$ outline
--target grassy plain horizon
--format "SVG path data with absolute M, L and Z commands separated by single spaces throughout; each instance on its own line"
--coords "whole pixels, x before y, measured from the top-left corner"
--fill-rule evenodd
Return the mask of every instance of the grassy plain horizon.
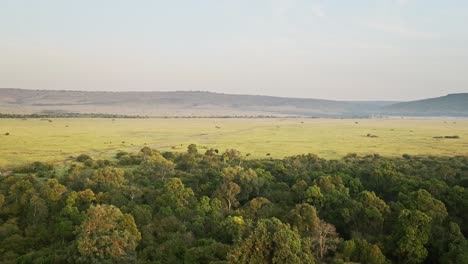
M 50 119 L 0 119 L 0 134 L 2 147 L 0 151 L 0 166 L 13 166 L 35 161 L 59 162 L 82 153 L 88 154 L 98 158 L 110 158 L 117 150 L 132 151 L 147 146 L 163 151 L 185 151 L 188 145 L 193 143 L 198 145 L 199 151 L 203 152 L 209 148 L 215 148 L 222 152 L 226 149 L 234 148 L 253 158 L 281 158 L 287 156 L 311 153 L 327 159 L 337 159 L 349 153 L 366 154 L 379 154 L 383 156 L 420 155 L 452 156 L 459 155 L 468 155 L 468 119 L 330 119 L 284 118 L 251 119 L 237 118 L 233 119 L 213 118 L 178 118 L 122 119 L 54 118 Z M 460 136 L 458 139 L 436 139 L 440 136 Z

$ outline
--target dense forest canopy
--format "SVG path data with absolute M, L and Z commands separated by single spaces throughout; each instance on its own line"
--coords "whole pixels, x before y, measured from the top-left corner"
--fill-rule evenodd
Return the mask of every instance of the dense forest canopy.
M 425 157 L 404 155 L 400 158 L 382 157 L 378 155 L 359 156 L 350 154 L 339 160 L 326 160 L 310 154 L 278 159 L 247 159 L 239 152 L 232 149 L 221 152 L 212 148 L 203 153 L 191 144 L 185 153 L 161 152 L 146 147 L 137 153 L 118 152 L 113 160 L 95 160 L 87 155 L 80 155 L 69 165 L 54 165 L 37 162 L 8 171 L 4 171 L 0 177 L 0 263 L 347 263 L 468 263 L 468 157 Z

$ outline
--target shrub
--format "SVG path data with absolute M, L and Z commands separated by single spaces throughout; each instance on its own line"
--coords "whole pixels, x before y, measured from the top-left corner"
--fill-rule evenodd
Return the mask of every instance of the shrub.
M 127 155 L 127 157 L 129 153 L 124 151 L 119 151 L 118 153 L 117 151 L 116 158 L 119 159 L 123 156 Z
M 92 159 L 89 155 L 85 154 L 83 154 L 79 155 L 76 159 L 76 161 L 81 162 L 83 162 L 87 160 L 92 160 Z
M 37 161 L 30 164 L 17 168 L 15 171 L 21 173 L 37 173 L 41 174 L 37 176 L 42 176 L 49 172 L 53 170 L 53 166 L 51 164 Z
M 124 166 L 131 165 L 132 165 L 133 162 L 131 157 L 128 155 L 124 155 L 119 157 L 119 164 Z

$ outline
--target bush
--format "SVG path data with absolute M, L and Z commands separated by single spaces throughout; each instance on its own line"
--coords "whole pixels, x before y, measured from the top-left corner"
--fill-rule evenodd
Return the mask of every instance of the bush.
M 163 154 L 162 152 L 162 156 L 166 159 L 169 160 L 173 160 L 177 157 L 176 156 L 173 152 L 165 152 Z
M 92 159 L 89 155 L 83 154 L 79 155 L 76 159 L 76 161 L 81 162 L 83 162 L 87 160 L 92 160 Z
M 95 167 L 97 166 L 95 161 L 91 159 L 88 159 L 83 162 L 85 166 L 90 168 Z
M 43 174 L 49 172 L 53 170 L 53 165 L 50 164 L 37 161 L 32 163 L 21 167 L 17 169 L 16 168 L 16 172 L 25 173 L 42 173 L 38 176 L 44 175 Z
M 127 155 L 127 157 L 129 153 L 124 151 L 119 151 L 118 153 L 117 151 L 116 158 L 119 159 L 123 156 Z
M 97 160 L 96 163 L 96 165 L 100 168 L 106 167 L 111 165 L 112 163 L 111 161 L 107 160 Z
M 123 155 L 119 157 L 119 164 L 124 166 L 131 165 L 132 165 L 133 161 L 131 157 L 128 155 Z

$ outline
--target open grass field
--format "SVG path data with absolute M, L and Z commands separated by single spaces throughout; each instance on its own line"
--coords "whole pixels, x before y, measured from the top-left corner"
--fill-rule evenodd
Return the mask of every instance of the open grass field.
M 243 154 L 250 153 L 252 157 L 280 157 L 305 153 L 313 153 L 325 158 L 338 158 L 350 153 L 366 154 L 377 153 L 386 156 L 398 156 L 403 154 L 418 155 L 441 155 L 445 156 L 468 155 L 468 119 L 360 119 L 354 120 L 342 119 L 200 119 L 53 119 L 49 120 L 31 119 L 0 119 L 0 166 L 12 166 L 34 161 L 60 161 L 82 153 L 86 153 L 96 157 L 108 157 L 118 150 L 137 150 L 145 145 L 162 150 L 170 150 L 185 151 L 188 144 L 196 143 L 203 153 L 205 148 L 216 148 L 223 152 L 227 147 L 240 150 Z M 435 139 L 434 136 L 453 136 L 458 135 L 460 139 Z M 368 133 L 377 137 L 367 137 Z

